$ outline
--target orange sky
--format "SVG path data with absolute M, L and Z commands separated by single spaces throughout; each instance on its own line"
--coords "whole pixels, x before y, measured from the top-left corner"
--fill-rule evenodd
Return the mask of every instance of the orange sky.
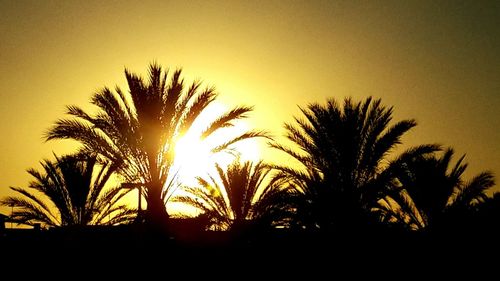
M 41 136 L 51 123 L 62 116 L 66 104 L 87 105 L 91 94 L 102 86 L 124 85 L 123 67 L 144 74 L 149 63 L 154 60 L 167 67 L 183 67 L 188 82 L 197 77 L 218 88 L 223 103 L 229 105 L 244 104 L 255 105 L 256 109 L 250 120 L 254 127 L 268 130 L 277 136 L 282 133 L 281 125 L 298 113 L 297 106 L 316 101 L 323 102 L 328 97 L 342 98 L 349 95 L 359 100 L 370 95 L 382 98 L 385 104 L 395 106 L 395 119 L 416 118 L 419 124 L 404 140 L 406 145 L 435 142 L 454 147 L 459 155 L 466 153 L 469 166 L 468 177 L 482 170 L 500 171 L 499 133 L 500 117 L 500 1 L 454 1 L 437 3 L 421 1 L 203 1 L 137 1 L 0 1 L 0 115 L 1 121 L 0 196 L 8 194 L 8 186 L 27 186 L 29 178 L 24 169 L 38 166 L 38 161 L 55 153 L 69 152 L 69 147 L 57 142 L 43 143 Z M 274 154 L 266 154 L 266 160 L 276 159 Z

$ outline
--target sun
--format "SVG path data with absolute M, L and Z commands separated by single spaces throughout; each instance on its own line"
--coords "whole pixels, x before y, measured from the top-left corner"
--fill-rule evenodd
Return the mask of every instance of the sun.
M 182 187 L 189 186 L 194 187 L 198 184 L 197 177 L 207 178 L 208 175 L 216 177 L 217 171 L 215 165 L 217 164 L 224 169 L 235 159 L 235 155 L 230 153 L 211 153 L 212 148 L 225 142 L 230 139 L 239 135 L 249 130 L 251 126 L 244 120 L 238 120 L 233 127 L 224 128 L 219 130 L 209 137 L 202 141 L 200 137 L 203 130 L 208 127 L 209 123 L 214 120 L 227 111 L 227 107 L 220 103 L 214 102 L 201 113 L 199 117 L 193 124 L 189 131 L 178 140 L 175 145 L 175 158 L 173 166 L 169 172 L 175 176 L 176 187 L 168 197 L 183 195 L 184 192 Z M 258 161 L 260 158 L 259 145 L 256 138 L 241 141 L 231 146 L 242 161 Z M 193 207 L 179 202 L 168 202 L 167 206 L 174 214 L 195 215 L 200 212 Z
M 212 153 L 211 149 L 217 145 L 222 143 L 249 130 L 250 128 L 249 124 L 243 120 L 235 121 L 235 126 L 221 129 L 209 137 L 202 141 L 200 138 L 201 132 L 208 127 L 209 123 L 228 110 L 227 107 L 220 103 L 213 103 L 203 111 L 199 117 L 193 124 L 189 131 L 177 141 L 175 148 L 175 155 L 174 168 L 180 182 L 185 185 L 197 184 L 196 177 L 205 177 L 208 175 L 214 175 L 216 163 L 223 168 L 230 164 L 236 157 L 229 153 Z M 238 142 L 233 146 L 234 150 L 239 156 L 241 161 L 257 161 L 260 159 L 258 143 L 256 139 L 249 139 Z

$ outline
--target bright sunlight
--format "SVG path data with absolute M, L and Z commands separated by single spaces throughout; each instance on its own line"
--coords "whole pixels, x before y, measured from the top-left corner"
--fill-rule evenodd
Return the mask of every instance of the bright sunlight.
M 200 139 L 201 132 L 208 127 L 209 123 L 224 113 L 228 108 L 222 104 L 215 102 L 205 110 L 196 121 L 188 132 L 177 142 L 175 150 L 176 151 L 174 168 L 178 174 L 179 181 L 185 184 L 191 184 L 196 183 L 196 177 L 199 176 L 203 177 L 214 172 L 215 172 L 215 164 L 218 163 L 221 167 L 225 167 L 233 161 L 236 156 L 229 153 L 220 153 L 214 154 L 210 152 L 212 148 L 223 143 L 232 137 L 236 136 L 249 130 L 249 127 L 245 120 L 238 120 L 233 127 L 225 128 L 221 129 L 206 139 L 202 141 Z M 233 146 L 235 154 L 239 155 L 242 161 L 257 161 L 259 158 L 259 151 L 258 144 L 256 139 L 250 139 L 239 142 Z
M 236 156 L 239 156 L 241 161 L 257 161 L 260 159 L 259 150 L 257 139 L 251 139 L 240 141 L 232 146 L 234 154 L 226 152 L 215 154 L 211 152 L 212 148 L 223 143 L 228 140 L 249 130 L 250 126 L 243 120 L 236 121 L 233 127 L 223 128 L 216 132 L 206 139 L 202 141 L 200 138 L 201 132 L 208 127 L 209 123 L 228 110 L 222 103 L 215 102 L 204 110 L 188 132 L 178 140 L 175 150 L 175 162 L 172 168 L 172 175 L 176 176 L 176 182 L 186 186 L 193 186 L 197 184 L 196 177 L 201 177 L 205 178 L 209 175 L 216 177 L 216 172 L 215 163 L 224 169 L 234 160 Z M 175 202 L 167 202 L 168 207 L 174 213 L 195 214 L 199 212 L 191 206 Z M 181 187 L 173 189 L 173 196 L 179 195 L 183 192 Z

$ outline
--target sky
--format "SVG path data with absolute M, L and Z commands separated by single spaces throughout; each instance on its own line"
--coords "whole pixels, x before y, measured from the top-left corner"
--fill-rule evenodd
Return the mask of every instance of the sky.
M 349 95 L 358 101 L 369 96 L 380 97 L 385 105 L 394 106 L 394 120 L 415 118 L 419 125 L 403 138 L 405 147 L 426 143 L 437 143 L 454 148 L 458 156 L 464 154 L 469 165 L 467 177 L 489 169 L 499 176 L 500 168 L 499 134 L 500 116 L 500 1 L 47 1 L 0 1 L 0 149 L 0 196 L 10 195 L 9 186 L 26 187 L 30 178 L 25 169 L 32 167 L 39 168 L 39 160 L 72 151 L 73 146 L 66 142 L 44 142 L 42 135 L 54 121 L 63 117 L 65 105 L 74 104 L 86 107 L 92 93 L 105 86 L 126 88 L 123 72 L 126 68 L 145 76 L 149 63 L 155 61 L 171 70 L 182 66 L 186 80 L 202 79 L 206 85 L 214 85 L 220 94 L 219 101 L 229 107 L 242 104 L 256 106 L 248 121 L 252 128 L 264 129 L 279 137 L 283 133 L 282 124 L 300 113 L 298 107 L 313 102 L 324 103 L 328 97 L 340 100 Z M 273 161 L 279 156 L 272 152 L 261 152 L 265 160 Z

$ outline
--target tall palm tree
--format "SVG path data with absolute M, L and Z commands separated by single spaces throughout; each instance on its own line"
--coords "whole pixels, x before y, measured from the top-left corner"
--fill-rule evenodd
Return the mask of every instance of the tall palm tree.
M 229 165 L 226 171 L 216 164 L 218 179 L 210 176 L 208 181 L 198 176 L 199 187 L 186 187 L 187 195 L 174 197 L 173 201 L 185 203 L 189 204 L 197 208 L 201 211 L 210 219 L 212 227 L 216 229 L 240 229 L 251 224 L 263 226 L 263 225 L 272 226 L 285 223 L 289 216 L 285 199 L 288 191 L 283 189 L 276 185 L 273 185 L 268 176 L 271 170 L 268 166 L 264 165 L 262 161 L 255 163 L 249 161 L 242 163 L 238 159 Z
M 414 120 L 404 120 L 388 126 L 392 119 L 393 109 L 381 105 L 381 99 L 373 101 L 371 97 L 362 102 L 355 102 L 350 98 L 346 98 L 341 106 L 333 99 L 329 99 L 325 105 L 314 103 L 300 109 L 305 119 L 295 118 L 295 124 L 285 124 L 286 136 L 297 149 L 276 143 L 270 144 L 298 161 L 297 167 L 275 166 L 281 172 L 278 176 L 280 180 L 292 184 L 304 195 L 302 205 L 299 209 L 302 218 L 308 227 L 327 229 L 333 227 L 348 229 L 365 225 L 374 218 L 372 210 L 379 202 L 387 197 L 389 189 L 395 188 L 393 182 L 403 160 L 418 155 L 430 153 L 439 149 L 437 145 L 425 145 L 410 149 L 392 161 L 387 158 L 401 141 L 401 137 L 417 124 Z
M 450 148 L 443 152 L 442 156 L 438 158 L 435 154 L 422 157 L 416 158 L 406 163 L 407 167 L 406 172 L 399 175 L 399 179 L 403 187 L 409 196 L 412 208 L 407 208 L 407 213 L 412 214 L 418 214 L 414 217 L 420 217 L 423 223 L 421 227 L 434 228 L 440 228 L 448 226 L 449 223 L 456 223 L 460 216 L 464 221 L 468 213 L 475 212 L 480 204 L 484 203 L 488 198 L 486 191 L 494 186 L 494 178 L 492 172 L 482 172 L 467 182 L 462 179 L 465 171 L 468 165 L 464 161 L 465 155 L 459 158 L 456 163 L 452 165 L 454 151 Z
M 108 189 L 104 187 L 117 167 L 108 162 L 99 163 L 96 156 L 69 155 L 57 158 L 55 162 L 47 160 L 41 162 L 44 171 L 41 173 L 34 169 L 29 169 L 28 173 L 35 179 L 29 183 L 29 189 L 10 187 L 19 195 L 6 197 L 0 201 L 1 205 L 15 207 L 11 219 L 17 222 L 31 225 L 38 223 L 47 226 L 94 225 L 111 225 L 130 222 L 136 215 L 136 210 L 133 210 L 118 202 L 127 192 L 116 185 Z
M 146 220 L 153 225 L 164 225 L 168 216 L 164 201 L 175 188 L 175 174 L 173 170 L 175 143 L 193 124 L 204 110 L 215 100 L 217 95 L 212 87 L 200 91 L 201 83 L 195 82 L 185 91 L 184 81 L 181 77 L 181 70 L 174 71 L 167 83 L 167 71 L 163 71 L 159 65 L 151 64 L 149 70 L 149 80 L 146 82 L 137 75 L 126 70 L 125 74 L 130 92 L 126 93 L 117 88 L 115 93 L 106 88 L 93 95 L 91 101 L 99 110 L 93 116 L 76 106 L 67 106 L 67 112 L 72 118 L 59 120 L 48 132 L 46 136 L 47 140 L 58 139 L 73 139 L 82 143 L 84 150 L 98 153 L 119 165 L 118 170 L 128 183 L 134 183 L 145 187 L 144 194 L 147 203 Z M 253 108 L 244 106 L 234 108 L 213 120 L 201 134 L 201 141 L 216 133 L 219 129 L 233 126 L 235 120 L 246 117 Z M 263 132 L 249 131 L 213 147 L 213 152 L 224 151 L 240 140 L 261 136 Z

